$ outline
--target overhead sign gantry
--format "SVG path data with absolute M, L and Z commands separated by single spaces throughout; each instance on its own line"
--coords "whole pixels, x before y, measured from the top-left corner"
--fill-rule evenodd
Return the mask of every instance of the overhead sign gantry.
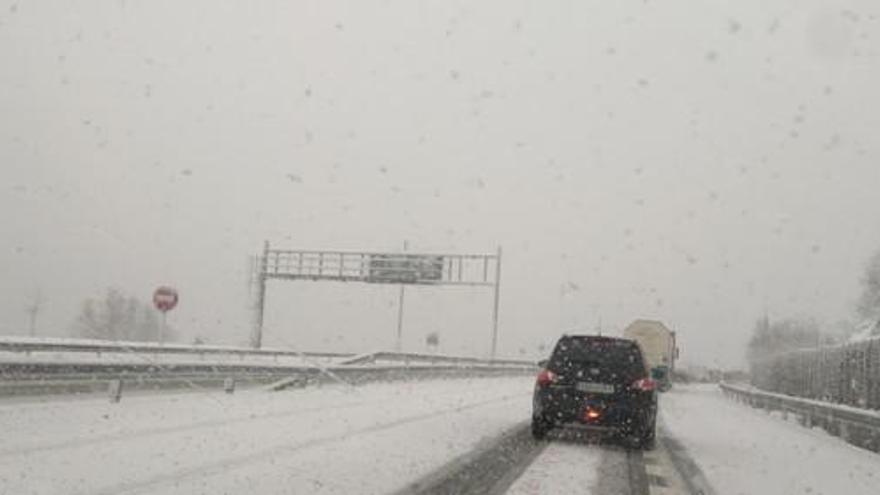
M 257 288 L 256 315 L 251 341 L 252 347 L 261 348 L 267 280 L 357 282 L 373 284 L 401 285 L 399 308 L 397 345 L 400 350 L 401 342 L 403 298 L 403 286 L 411 285 L 487 287 L 494 290 L 491 337 L 491 357 L 495 357 L 497 343 L 501 266 L 501 248 L 490 254 L 456 254 L 452 253 L 368 252 L 315 250 L 291 250 L 271 249 L 266 240 L 262 255 L 257 257 L 255 273 Z

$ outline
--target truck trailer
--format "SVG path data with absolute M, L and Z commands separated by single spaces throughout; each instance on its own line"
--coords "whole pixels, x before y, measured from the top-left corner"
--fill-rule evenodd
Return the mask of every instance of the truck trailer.
M 652 376 L 659 384 L 660 390 L 665 391 L 672 387 L 672 377 L 678 355 L 675 332 L 669 329 L 661 321 L 640 319 L 633 322 L 623 330 L 623 337 L 635 341 L 641 346 Z

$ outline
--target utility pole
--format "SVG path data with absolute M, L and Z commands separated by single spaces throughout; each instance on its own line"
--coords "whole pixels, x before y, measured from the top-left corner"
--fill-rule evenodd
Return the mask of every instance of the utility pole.
M 496 355 L 498 335 L 499 313 L 500 293 L 502 248 L 499 245 L 495 259 L 496 263 L 495 275 L 494 298 L 492 320 L 492 327 L 491 348 L 490 355 L 491 359 L 495 359 Z
M 34 295 L 29 305 L 24 309 L 29 316 L 29 336 L 32 337 L 36 336 L 36 328 L 37 318 L 44 302 L 41 291 L 37 291 Z
M 266 274 L 268 265 L 269 247 L 269 241 L 265 240 L 262 255 L 256 262 L 257 292 L 256 296 L 254 324 L 251 337 L 251 347 L 255 349 L 260 349 L 262 344 L 262 334 L 264 318 L 266 287 Z
M 397 325 L 396 352 L 402 352 L 402 343 L 403 321 L 404 311 L 405 289 L 405 285 L 400 283 L 399 290 L 399 295 L 398 312 Z M 408 241 L 404 241 L 403 248 L 404 253 L 408 250 Z

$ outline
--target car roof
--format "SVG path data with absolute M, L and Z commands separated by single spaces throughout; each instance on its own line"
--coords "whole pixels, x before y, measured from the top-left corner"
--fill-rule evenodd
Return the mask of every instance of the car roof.
M 565 334 L 559 339 L 561 340 L 565 339 L 574 340 L 590 340 L 597 341 L 620 342 L 625 342 L 636 343 L 633 340 L 624 338 L 616 337 L 605 336 L 595 335 L 577 335 Z
M 622 349 L 627 348 L 638 349 L 640 353 L 642 352 L 641 347 L 635 340 L 624 338 L 593 335 L 564 335 L 557 341 L 557 346 L 561 343 L 568 342 L 580 342 L 594 344 L 605 344 L 605 345 Z M 554 351 L 554 352 L 559 350 L 558 346 Z

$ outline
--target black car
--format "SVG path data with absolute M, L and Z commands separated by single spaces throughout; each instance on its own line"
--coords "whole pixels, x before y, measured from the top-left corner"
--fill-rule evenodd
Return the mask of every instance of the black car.
M 655 438 L 657 403 L 657 384 L 649 374 L 641 349 L 635 341 L 611 337 L 566 335 L 560 338 L 549 360 L 541 363 L 543 367 L 537 378 L 533 401 L 532 434 L 537 439 L 542 439 L 553 427 L 573 427 L 613 434 L 638 448 L 652 448 Z

